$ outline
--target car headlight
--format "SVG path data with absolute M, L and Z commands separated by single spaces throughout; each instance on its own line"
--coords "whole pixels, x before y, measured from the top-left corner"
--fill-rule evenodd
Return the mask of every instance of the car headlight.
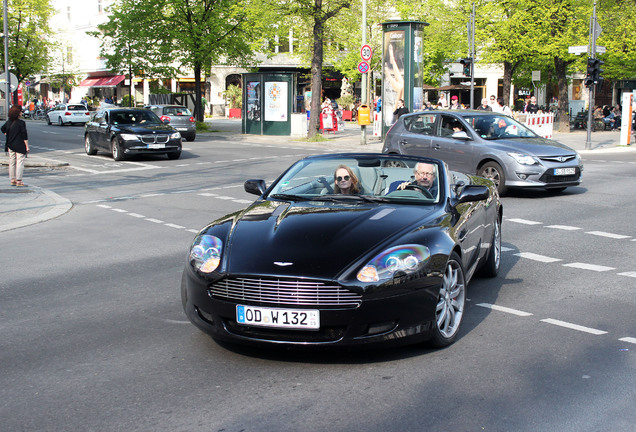
M 420 245 L 411 244 L 396 246 L 388 249 L 376 256 L 358 272 L 357 279 L 362 282 L 377 282 L 381 280 L 387 280 L 391 278 L 398 272 L 408 274 L 418 271 L 421 267 L 430 257 L 430 252 L 428 248 Z
M 180 132 L 175 132 L 170 135 L 170 139 L 180 139 L 181 137 L 181 136 Z
M 526 154 L 513 152 L 509 152 L 508 155 L 512 157 L 518 163 L 524 165 L 532 165 L 539 164 L 539 161 L 533 156 L 528 155 Z
M 222 241 L 217 237 L 209 235 L 198 235 L 195 239 L 190 251 L 189 258 L 190 264 L 196 269 L 204 273 L 210 273 L 219 267 L 222 250 Z
M 134 141 L 138 140 L 138 136 L 133 134 L 120 134 L 120 136 L 123 140 L 128 141 Z

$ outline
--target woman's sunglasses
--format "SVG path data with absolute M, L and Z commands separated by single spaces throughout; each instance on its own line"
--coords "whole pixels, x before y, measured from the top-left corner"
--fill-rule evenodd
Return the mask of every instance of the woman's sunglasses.
M 336 177 L 336 180 L 339 182 L 345 180 L 343 181 L 348 181 L 350 180 L 350 176 L 347 175 L 343 177 L 340 176 Z

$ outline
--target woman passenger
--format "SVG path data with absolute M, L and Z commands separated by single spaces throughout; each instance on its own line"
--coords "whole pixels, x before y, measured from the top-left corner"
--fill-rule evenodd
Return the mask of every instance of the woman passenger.
M 334 176 L 334 193 L 339 194 L 345 194 L 349 195 L 358 194 L 360 191 L 359 181 L 357 177 L 348 166 L 344 165 L 340 165 L 335 171 Z

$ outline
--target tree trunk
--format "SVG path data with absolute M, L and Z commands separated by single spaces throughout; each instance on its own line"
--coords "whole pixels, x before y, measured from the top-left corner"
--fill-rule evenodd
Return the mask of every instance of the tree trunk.
M 201 87 L 200 85 L 201 81 L 201 64 L 196 63 L 194 67 L 195 83 L 195 97 L 194 118 L 199 122 L 204 122 L 204 111 L 201 104 L 202 100 Z
M 310 108 L 310 117 L 308 131 L 308 138 L 312 138 L 318 133 L 320 126 L 320 122 L 322 89 L 322 76 L 323 54 L 323 23 L 319 17 L 314 17 L 313 46 L 313 54 L 311 62 L 311 86 L 312 96 Z M 316 9 L 320 10 L 322 0 L 315 0 Z
M 555 71 L 558 82 L 558 107 L 557 116 L 559 119 L 559 132 L 570 132 L 569 111 L 568 86 L 566 72 L 567 74 L 567 63 L 562 59 L 555 57 L 554 61 L 555 65 Z
M 511 106 L 512 110 L 514 107 L 514 103 L 512 107 L 510 101 L 511 85 L 513 69 L 511 62 L 503 61 L 504 68 L 503 75 L 503 81 L 502 96 L 504 101 L 504 105 Z

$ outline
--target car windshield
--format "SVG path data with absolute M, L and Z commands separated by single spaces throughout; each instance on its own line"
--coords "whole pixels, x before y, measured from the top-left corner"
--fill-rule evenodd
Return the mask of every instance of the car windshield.
M 489 140 L 516 138 L 534 138 L 539 137 L 534 132 L 510 117 L 503 115 L 493 114 L 491 115 L 485 115 L 467 116 L 463 118 L 475 131 L 481 138 Z
M 118 125 L 122 125 L 141 124 L 145 125 L 156 124 L 161 124 L 161 120 L 153 112 L 146 110 L 140 110 L 138 111 L 115 111 L 111 113 L 112 124 Z
M 165 107 L 164 110 L 164 115 L 179 116 L 190 116 L 192 115 L 189 109 L 185 107 L 177 106 L 173 106 L 175 107 Z
M 433 204 L 441 201 L 440 175 L 441 169 L 440 161 L 407 157 L 372 155 L 367 157 L 346 155 L 342 157 L 312 158 L 303 159 L 294 165 L 273 185 L 267 198 L 297 201 L 317 201 L 354 203 L 375 202 L 397 202 L 419 204 Z

